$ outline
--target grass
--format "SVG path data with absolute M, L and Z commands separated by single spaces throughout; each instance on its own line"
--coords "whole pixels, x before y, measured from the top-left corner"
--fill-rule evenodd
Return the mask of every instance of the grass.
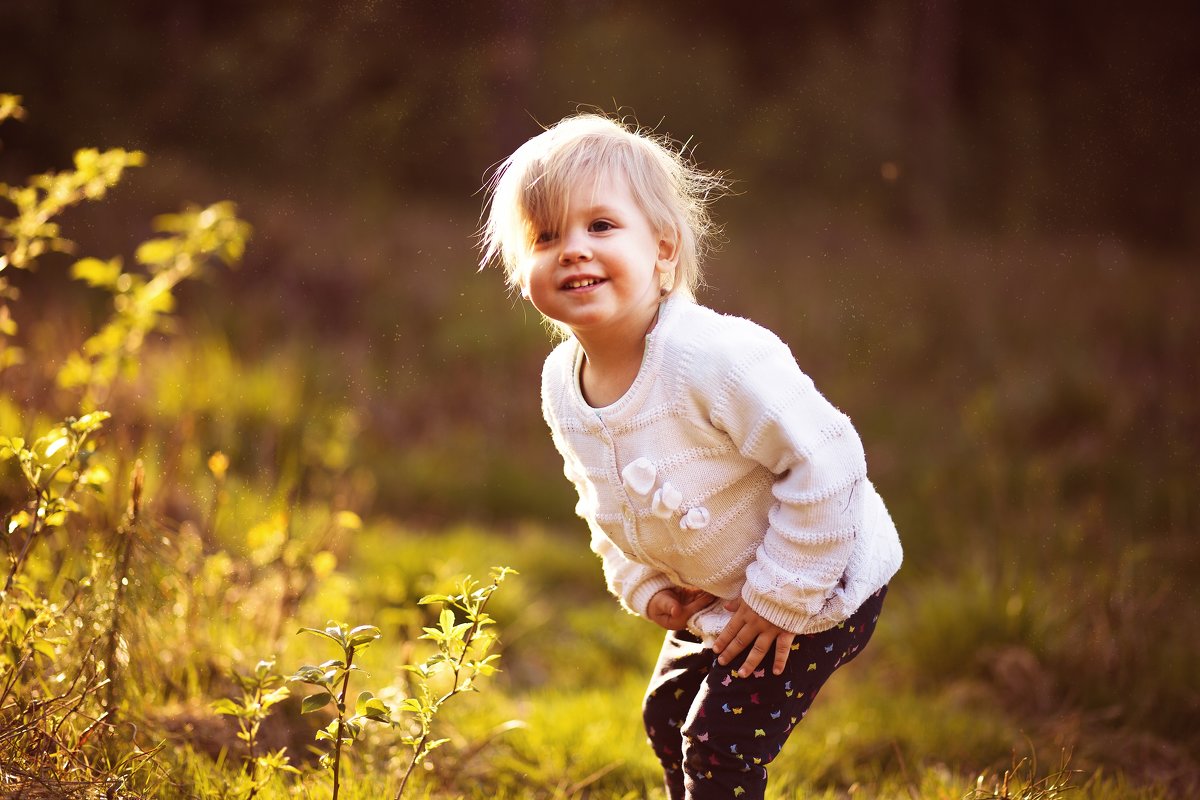
M 938 247 L 893 241 L 832 221 L 823 228 L 786 209 L 755 222 L 733 220 L 730 245 L 715 268 L 721 309 L 753 316 L 782 334 L 825 393 L 854 418 L 868 446 L 872 474 L 900 526 L 907 553 L 871 647 L 832 681 L 772 768 L 771 797 L 878 798 L 1165 800 L 1194 793 L 1200 780 L 1200 702 L 1194 688 L 1200 657 L 1190 623 L 1198 612 L 1195 483 L 1199 418 L 1188 380 L 1200 356 L 1196 271 L 1148 255 L 1111 269 L 1087 242 L 944 242 Z M 441 276 L 436 290 L 406 298 L 416 279 L 399 275 L 396 286 L 371 283 L 371 319 L 403 317 L 392 330 L 295 332 L 284 341 L 251 343 L 225 333 L 253 327 L 253 320 L 222 320 L 225 291 L 211 290 L 212 321 L 179 320 L 192 334 L 152 348 L 141 374 L 112 397 L 115 418 L 100 456 L 124 487 L 136 454 L 146 459 L 149 510 L 135 549 L 123 714 L 142 747 L 166 741 L 146 796 L 216 797 L 241 756 L 231 725 L 207 705 L 232 690 L 228 672 L 273 654 L 287 670 L 326 657 L 295 629 L 335 619 L 379 625 L 384 637 L 364 654 L 356 685 L 396 698 L 409 687 L 398 665 L 418 660 L 420 628 L 432 619 L 417 599 L 500 563 L 519 570 L 488 606 L 500 625 L 503 671 L 446 712 L 441 731 L 448 739 L 410 796 L 432 798 L 662 798 L 657 767 L 639 728 L 640 695 L 660 641 L 659 629 L 622 613 L 609 596 L 536 410 L 536 375 L 545 344 L 535 322 L 511 308 L 498 286 Z M 89 525 L 119 518 L 125 496 L 115 488 L 86 507 L 88 523 L 49 536 L 36 569 L 60 588 L 89 576 L 78 555 L 98 541 Z M 403 753 L 394 737 L 377 732 L 351 750 L 342 797 L 388 797 Z M 5 377 L 0 429 L 27 431 L 64 411 L 34 362 Z M 307 772 L 299 795 L 329 796 L 307 748 L 317 723 L 291 700 L 272 718 L 267 734 Z M 49 313 L 21 324 L 49 352 L 66 351 L 71 325 Z M 219 481 L 206 465 L 217 449 L 230 456 L 229 476 Z M 451 313 L 429 304 L 462 284 Z M 334 524 L 345 509 L 364 518 L 362 527 Z M 785 268 L 767 261 L 770 251 L 793 254 Z M 281 781 L 259 797 L 290 796 Z

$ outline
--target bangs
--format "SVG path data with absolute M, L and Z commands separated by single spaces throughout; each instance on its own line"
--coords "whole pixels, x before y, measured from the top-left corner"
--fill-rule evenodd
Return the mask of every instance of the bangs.
M 591 184 L 594 194 L 602 176 L 617 174 L 628 177 L 629 148 L 607 136 L 592 135 L 572 142 L 573 147 L 552 149 L 541 158 L 530 161 L 518 183 L 517 205 L 523 224 L 526 245 L 531 246 L 541 232 L 559 230 L 567 218 L 571 193 L 575 187 Z

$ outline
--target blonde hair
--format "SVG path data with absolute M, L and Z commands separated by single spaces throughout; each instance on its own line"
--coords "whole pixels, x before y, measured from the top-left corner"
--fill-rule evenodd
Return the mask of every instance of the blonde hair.
M 625 178 L 636 202 L 657 234 L 675 234 L 679 245 L 677 266 L 669 291 L 683 293 L 693 298 L 702 284 L 702 263 L 719 231 L 707 210 L 711 202 L 726 191 L 729 183 L 720 173 L 702 171 L 690 160 L 684 147 L 661 135 L 600 114 L 584 113 L 565 118 L 526 142 L 495 168 L 486 184 L 485 221 L 480 231 L 481 269 L 495 262 L 504 268 L 507 285 L 516 291 L 521 283 L 523 266 L 540 231 L 556 229 L 565 217 L 572 187 L 614 173 Z

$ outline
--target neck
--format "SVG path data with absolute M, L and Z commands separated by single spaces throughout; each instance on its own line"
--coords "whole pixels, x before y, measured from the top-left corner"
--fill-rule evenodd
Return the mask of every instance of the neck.
M 575 335 L 584 352 L 585 360 L 581 374 L 581 389 L 587 402 L 594 407 L 603 407 L 619 400 L 632 385 L 637 377 L 645 350 L 645 338 L 657 323 L 660 310 L 656 307 L 649 323 L 641 321 L 625 330 L 606 331 L 602 334 L 586 331 L 575 331 Z

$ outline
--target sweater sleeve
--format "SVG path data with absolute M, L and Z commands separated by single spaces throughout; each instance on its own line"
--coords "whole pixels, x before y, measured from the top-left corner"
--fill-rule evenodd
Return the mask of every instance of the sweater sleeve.
M 588 482 L 585 469 L 567 443 L 555 416 L 550 400 L 553 382 L 543 375 L 542 410 L 555 447 L 563 459 L 565 476 L 575 487 L 579 498 L 575 508 L 576 514 L 588 523 L 590 531 L 590 548 L 600 557 L 607 588 L 629 613 L 648 618 L 647 608 L 650 598 L 662 589 L 672 587 L 672 581 L 662 572 L 632 560 L 603 532 L 595 519 L 595 503 L 594 490 Z
M 786 345 L 769 333 L 741 350 L 728 371 L 712 411 L 713 423 L 727 432 L 742 455 L 763 465 L 776 476 L 772 491 L 774 503 L 768 515 L 768 528 L 747 573 L 741 597 L 760 615 L 788 631 L 799 631 L 808 619 L 819 612 L 842 579 L 865 515 L 865 491 L 856 491 L 867 475 L 863 446 L 848 417 L 826 400 L 799 368 Z

